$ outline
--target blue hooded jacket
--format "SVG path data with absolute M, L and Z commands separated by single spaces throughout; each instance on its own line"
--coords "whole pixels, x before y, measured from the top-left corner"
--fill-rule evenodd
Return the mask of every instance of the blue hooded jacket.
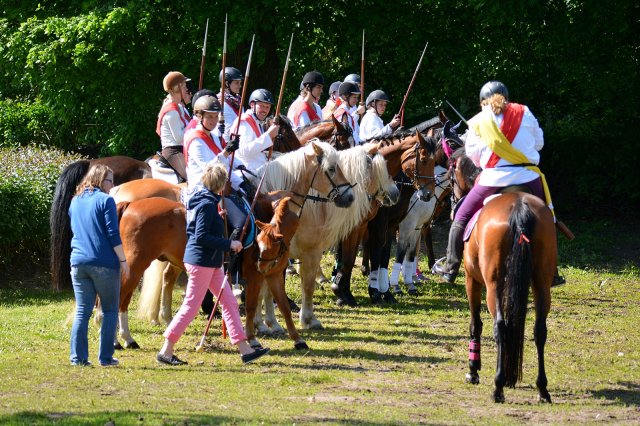
M 218 213 L 218 204 L 221 198 L 207 189 L 199 183 L 193 189 L 187 202 L 186 224 L 187 228 L 187 242 L 183 262 L 195 265 L 219 268 L 223 263 L 223 253 L 230 251 L 231 241 L 223 237 L 224 233 L 224 221 Z

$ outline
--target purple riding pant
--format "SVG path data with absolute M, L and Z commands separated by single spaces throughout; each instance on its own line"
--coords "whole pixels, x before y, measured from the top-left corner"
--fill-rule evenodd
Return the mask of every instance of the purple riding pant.
M 198 313 L 201 304 L 208 288 L 216 296 L 225 278 L 222 268 L 216 268 L 206 267 L 185 263 L 186 270 L 189 276 L 184 300 L 182 305 L 163 335 L 170 341 L 175 344 Z M 220 305 L 222 309 L 222 314 L 228 330 L 231 343 L 235 344 L 247 338 L 243 328 L 236 299 L 229 284 L 227 284 L 220 298 Z
M 484 200 L 489 196 L 495 194 L 500 191 L 504 187 L 493 187 L 483 186 L 476 183 L 465 197 L 463 202 L 457 211 L 454 217 L 454 221 L 462 224 L 466 226 L 476 212 L 482 208 Z M 540 177 L 529 182 L 518 184 L 527 187 L 531 190 L 532 194 L 537 196 L 543 200 L 545 200 L 544 191 Z

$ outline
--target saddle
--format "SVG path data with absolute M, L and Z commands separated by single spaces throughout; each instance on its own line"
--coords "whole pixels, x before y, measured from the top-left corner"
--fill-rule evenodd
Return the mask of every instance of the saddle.
M 501 194 L 513 192 L 520 192 L 531 193 L 530 189 L 524 185 L 510 185 L 501 189 L 497 193 L 487 197 L 483 202 L 483 205 L 485 205 L 490 201 L 495 198 L 500 196 Z M 463 241 L 468 241 L 473 230 L 477 222 L 479 215 L 483 209 L 481 208 L 474 214 L 466 226 L 464 234 Z M 463 202 L 459 202 L 457 206 L 461 205 Z

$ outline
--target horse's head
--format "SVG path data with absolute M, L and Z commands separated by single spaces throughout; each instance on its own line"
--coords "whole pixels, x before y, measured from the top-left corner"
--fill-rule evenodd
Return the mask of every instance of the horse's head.
M 347 124 L 341 123 L 332 115 L 332 119 L 333 129 L 329 143 L 338 150 L 344 150 L 349 148 L 355 146 L 355 142 L 352 130 Z
M 454 125 L 451 121 L 446 121 L 443 127 L 436 130 L 433 136 L 438 141 L 437 144 L 435 157 L 436 159 L 436 164 L 442 167 L 448 168 L 449 163 L 449 159 L 455 151 L 464 146 L 464 140 L 458 135 L 457 130 L 461 123 Z
M 313 164 L 312 168 L 311 187 L 322 194 L 327 194 L 328 201 L 334 202 L 336 206 L 345 208 L 350 206 L 353 202 L 355 198 L 352 188 L 353 186 L 348 181 L 338 164 L 339 158 L 336 150 L 330 144 L 317 140 L 312 140 L 308 145 L 308 149 L 304 152 L 308 160 Z
M 298 215 L 289 209 L 290 197 L 285 197 L 273 203 L 275 204 L 273 217 L 270 223 L 266 224 L 257 220 L 256 223 L 260 230 L 256 240 L 259 251 L 257 262 L 257 269 L 264 275 L 266 275 L 280 265 L 284 269 L 286 261 L 288 263 L 288 246 L 298 226 L 299 220 Z
M 366 159 L 370 177 L 369 186 L 367 189 L 369 194 L 380 202 L 384 206 L 391 206 L 396 204 L 400 197 L 400 192 L 391 175 L 389 175 L 386 162 L 384 158 L 379 152 L 378 144 L 372 143 L 361 145 L 367 154 Z
M 401 161 L 403 172 L 411 179 L 413 186 L 417 190 L 422 201 L 429 201 L 435 192 L 435 180 L 434 175 L 436 142 L 433 137 L 424 137 L 418 130 L 414 137 L 415 143 L 413 149 L 404 151 Z
M 293 131 L 292 126 L 288 118 L 281 114 L 275 118 L 275 123 L 280 126 L 278 133 L 274 139 L 273 146 L 274 151 L 284 153 L 294 151 L 301 147 L 302 145 L 295 132 Z

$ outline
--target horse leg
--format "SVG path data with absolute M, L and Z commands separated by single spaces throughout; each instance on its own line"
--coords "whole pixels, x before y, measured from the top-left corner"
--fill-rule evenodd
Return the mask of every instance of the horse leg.
M 258 294 L 258 299 L 255 314 L 255 327 L 256 331 L 259 336 L 271 335 L 272 331 L 266 323 L 263 316 L 263 308 L 266 313 L 267 309 L 267 306 L 271 297 L 269 290 L 267 286 L 262 285 Z
M 160 311 L 158 321 L 163 320 L 166 324 L 170 324 L 172 317 L 172 293 L 176 282 L 182 270 L 181 268 L 169 263 L 165 269 L 163 275 L 162 292 L 160 302 Z
M 479 376 L 478 371 L 481 370 L 481 339 L 483 324 L 480 315 L 482 291 L 482 285 L 473 279 L 470 274 L 466 274 L 466 290 L 470 311 L 470 324 L 469 329 L 470 333 L 469 352 L 469 373 L 466 374 L 466 381 L 471 384 L 479 384 Z
M 418 294 L 417 288 L 415 287 L 413 279 L 416 272 L 416 263 L 417 249 L 420 238 L 420 229 L 412 229 L 407 239 L 407 243 L 406 252 L 404 256 L 404 260 L 402 263 L 402 270 L 404 282 L 407 288 L 408 294 L 414 296 Z
M 279 324 L 275 315 L 274 298 L 276 297 L 271 288 L 268 277 L 265 277 L 265 279 L 269 285 L 263 287 L 261 294 L 264 307 L 265 317 L 265 324 L 271 331 L 271 336 L 281 336 L 285 334 L 285 331 L 281 325 Z M 285 295 L 286 298 L 286 292 Z M 288 304 L 288 298 L 287 301 Z
M 399 286 L 399 281 L 400 275 L 404 268 L 405 256 L 406 255 L 408 242 L 407 241 L 406 234 L 403 230 L 402 224 L 401 223 L 397 244 L 395 261 L 392 267 L 391 275 L 389 280 L 392 291 L 395 294 L 401 295 L 402 292 Z M 407 283 L 407 278 L 406 273 L 404 276 L 405 284 Z
M 493 391 L 494 402 L 498 403 L 502 403 L 505 401 L 504 392 L 504 388 L 506 381 L 506 373 L 504 368 L 505 360 L 505 352 L 506 344 L 505 340 L 506 334 L 506 326 L 501 307 L 501 303 L 499 300 L 495 300 L 495 310 L 496 314 L 494 318 L 494 336 L 497 348 L 497 361 L 496 374 L 494 380 L 494 393 Z M 497 298 L 494 285 L 493 297 Z M 487 297 L 490 298 L 490 292 L 488 288 L 487 293 Z
M 124 341 L 124 347 L 131 349 L 139 349 L 139 346 L 130 333 L 128 319 L 128 309 L 133 293 L 137 286 L 143 273 L 141 265 L 142 262 L 139 263 L 134 260 L 130 266 L 129 276 L 121 276 L 121 284 L 119 310 L 118 318 L 119 320 L 119 335 Z M 118 341 L 117 336 L 114 336 L 114 346 L 118 349 L 122 349 L 122 347 Z M 131 255 L 128 259 L 132 259 Z
M 391 247 L 392 241 L 395 237 L 395 229 L 392 231 L 387 228 L 384 244 L 382 247 L 380 254 L 380 260 L 378 272 L 378 285 L 384 301 L 389 304 L 395 304 L 397 302 L 390 290 L 388 266 L 390 258 Z
M 256 337 L 256 332 L 255 323 L 256 309 L 258 305 L 260 291 L 263 286 L 264 279 L 250 259 L 249 253 L 243 258 L 242 272 L 248 283 L 245 288 L 245 332 L 249 343 L 253 348 L 262 347 Z
M 423 227 L 422 234 L 425 243 L 428 260 L 428 265 L 430 271 L 435 262 L 435 256 L 433 246 L 433 242 L 431 228 L 430 224 L 427 226 Z
M 368 229 L 365 229 L 363 238 L 361 240 L 362 252 L 362 256 L 361 273 L 365 277 L 369 276 L 370 272 L 370 261 L 369 240 L 369 236 Z
M 536 384 L 539 394 L 539 401 L 551 403 L 551 398 L 547 388 L 547 380 L 544 362 L 544 348 L 547 337 L 547 329 L 546 320 L 550 307 L 550 289 L 549 285 L 541 287 L 534 277 L 534 303 L 536 311 L 536 318 L 534 328 L 534 338 L 537 350 L 538 358 L 538 374 Z
M 309 349 L 305 341 L 300 338 L 292 318 L 291 311 L 285 289 L 285 282 L 284 278 L 281 274 L 277 273 L 266 278 L 271 293 L 275 299 L 279 309 L 285 320 L 289 336 L 294 342 L 295 349 Z
M 321 322 L 315 316 L 313 312 L 313 294 L 315 290 L 315 278 L 319 264 L 321 259 L 322 251 L 318 250 L 307 250 L 304 258 L 300 266 L 302 289 L 302 306 L 300 312 L 300 322 L 303 329 L 315 329 L 319 330 L 323 329 Z

